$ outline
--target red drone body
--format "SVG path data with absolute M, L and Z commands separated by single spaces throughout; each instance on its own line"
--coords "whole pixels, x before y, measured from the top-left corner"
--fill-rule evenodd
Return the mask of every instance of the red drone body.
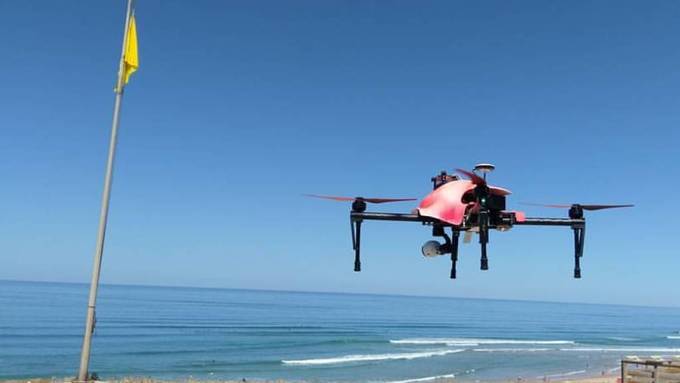
M 506 197 L 512 193 L 507 189 L 486 184 L 486 175 L 496 168 L 490 164 L 478 164 L 472 172 L 459 169 L 455 170 L 470 179 L 464 179 L 443 172 L 432 178 L 434 190 L 426 196 L 410 214 L 396 213 L 366 212 L 367 203 L 379 203 L 416 201 L 412 198 L 374 198 L 313 195 L 308 196 L 339 201 L 352 201 L 350 219 L 352 226 L 352 241 L 355 254 L 354 271 L 361 271 L 360 249 L 361 227 L 363 220 L 378 220 L 418 222 L 432 227 L 432 235 L 445 239 L 443 244 L 436 241 L 428 241 L 422 248 L 422 254 L 428 257 L 450 254 L 452 263 L 450 278 L 456 278 L 456 265 L 458 258 L 458 247 L 460 232 L 466 233 L 466 242 L 474 232 L 479 235 L 479 242 L 481 246 L 481 270 L 488 270 L 487 246 L 490 228 L 505 231 L 516 225 L 565 226 L 570 227 L 574 233 L 575 258 L 574 278 L 581 278 L 580 259 L 583 255 L 585 232 L 585 220 L 583 212 L 587 210 L 598 210 L 611 208 L 630 207 L 634 205 L 590 205 L 580 204 L 558 205 L 535 205 L 557 208 L 569 208 L 569 218 L 528 218 L 523 212 L 506 210 Z M 446 231 L 447 227 L 451 232 L 450 236 Z

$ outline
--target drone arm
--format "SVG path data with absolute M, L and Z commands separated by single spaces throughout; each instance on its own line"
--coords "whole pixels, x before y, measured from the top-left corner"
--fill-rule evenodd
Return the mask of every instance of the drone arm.
M 394 221 L 409 222 L 420 222 L 426 224 L 443 224 L 442 222 L 434 218 L 423 216 L 416 214 L 391 213 L 371 212 L 361 212 L 351 211 L 351 218 L 352 222 L 363 220 Z M 570 218 L 526 218 L 521 221 L 518 221 L 508 216 L 504 225 L 515 226 L 554 226 L 585 227 L 585 219 L 581 218 L 574 219 Z M 470 228 L 466 226 L 455 226 L 459 231 L 464 231 Z M 491 229 L 496 228 L 495 223 L 488 226 Z
M 568 226 L 573 227 L 576 225 L 581 225 L 585 226 L 585 219 L 559 218 L 531 218 L 527 217 L 522 221 L 518 221 L 514 222 L 514 225 L 540 226 Z
M 435 222 L 438 220 L 431 218 L 422 216 L 415 214 L 391 213 L 369 212 L 360 212 L 352 211 L 351 216 L 352 220 L 370 220 L 393 221 L 421 222 Z

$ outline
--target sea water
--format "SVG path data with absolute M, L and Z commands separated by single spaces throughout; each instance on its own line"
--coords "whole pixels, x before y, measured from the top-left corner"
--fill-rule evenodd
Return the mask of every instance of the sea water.
M 166 379 L 278 379 L 326 382 L 331 381 L 366 381 L 383 382 L 426 381 L 434 377 L 455 377 L 460 380 L 527 379 L 549 379 L 594 375 L 616 371 L 623 356 L 680 355 L 680 308 L 665 308 L 469 299 L 193 288 L 104 285 L 100 288 L 90 370 L 103 378 L 145 376 Z M 88 286 L 83 284 L 45 283 L 0 281 L 0 378 L 59 377 L 74 376 L 77 372 L 83 333 Z

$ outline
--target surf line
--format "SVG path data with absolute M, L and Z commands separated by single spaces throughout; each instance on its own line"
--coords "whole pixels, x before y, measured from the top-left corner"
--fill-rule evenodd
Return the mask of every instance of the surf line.
M 336 364 L 358 362 L 407 359 L 414 359 L 441 356 L 466 351 L 463 349 L 453 349 L 449 350 L 439 350 L 420 352 L 381 354 L 355 355 L 348 355 L 339 357 L 323 358 L 296 360 L 282 360 L 282 363 L 286 365 L 319 365 Z
M 450 346 L 473 347 L 483 345 L 571 345 L 576 343 L 570 340 L 533 340 L 511 339 L 494 339 L 472 338 L 407 338 L 405 339 L 390 340 L 390 343 L 395 344 L 428 345 L 435 345 L 440 344 Z
M 536 377 L 537 379 L 546 378 L 553 378 L 566 377 L 586 373 L 586 370 L 578 370 L 576 371 L 572 371 L 564 373 L 554 374 Z
M 447 375 L 430 376 L 432 377 L 417 378 L 404 380 L 394 381 L 384 382 L 387 383 L 405 383 L 424 382 L 437 380 L 444 379 L 451 379 L 455 378 L 455 374 L 445 374 Z

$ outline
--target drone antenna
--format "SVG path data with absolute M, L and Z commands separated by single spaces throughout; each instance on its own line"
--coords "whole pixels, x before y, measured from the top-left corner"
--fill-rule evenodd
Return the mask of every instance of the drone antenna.
M 484 181 L 486 178 L 487 173 L 490 173 L 495 170 L 495 166 L 493 164 L 487 163 L 480 163 L 476 165 L 472 171 L 482 173 Z

